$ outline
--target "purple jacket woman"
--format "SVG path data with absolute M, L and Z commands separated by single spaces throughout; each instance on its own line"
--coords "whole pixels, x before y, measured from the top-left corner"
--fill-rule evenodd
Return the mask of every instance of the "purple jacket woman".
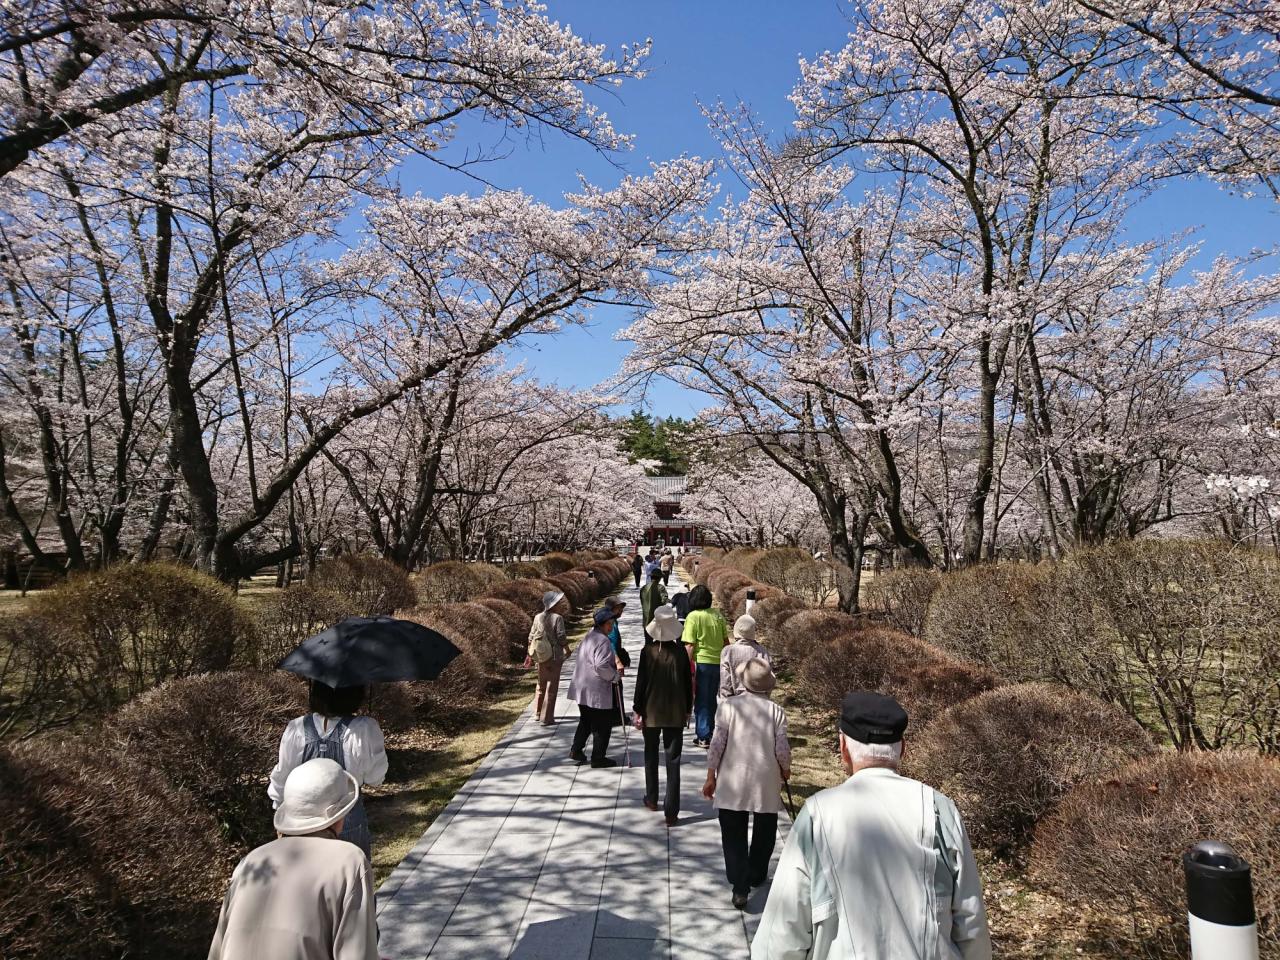
M 620 721 L 622 708 L 614 685 L 621 675 L 620 667 L 608 635 L 615 616 L 610 608 L 602 608 L 593 615 L 595 627 L 585 638 L 576 651 L 575 669 L 569 688 L 569 697 L 579 705 L 580 718 L 570 755 L 578 764 L 588 761 L 584 752 L 587 736 L 592 736 L 593 746 L 590 763 L 592 767 L 611 767 L 617 764 L 606 756 L 612 726 Z

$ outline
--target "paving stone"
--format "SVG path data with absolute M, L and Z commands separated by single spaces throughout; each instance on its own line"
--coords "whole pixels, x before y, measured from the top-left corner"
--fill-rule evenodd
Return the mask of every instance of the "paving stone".
M 596 922 L 596 909 L 594 905 L 557 905 L 532 903 L 527 910 L 511 956 L 515 960 L 586 960 L 590 957 Z
M 616 939 L 597 937 L 593 942 L 590 960 L 673 960 L 670 940 Z
M 507 960 L 511 953 L 514 943 L 514 936 L 441 936 L 437 940 L 429 956 L 430 960 Z
M 681 959 L 698 958 L 705 960 L 720 960 L 724 958 L 744 958 L 748 956 L 749 948 L 742 913 L 734 908 L 724 910 L 708 909 L 672 909 L 670 916 L 672 955 Z
M 377 915 L 380 934 L 378 948 L 380 956 L 389 960 L 419 960 L 426 957 L 449 920 L 463 891 L 459 888 L 441 892 L 429 902 L 396 902 L 389 905 Z
M 469 885 L 454 909 L 443 931 L 449 936 L 505 936 L 514 938 L 536 883 L 535 877 L 516 878 L 490 878 L 476 879 Z

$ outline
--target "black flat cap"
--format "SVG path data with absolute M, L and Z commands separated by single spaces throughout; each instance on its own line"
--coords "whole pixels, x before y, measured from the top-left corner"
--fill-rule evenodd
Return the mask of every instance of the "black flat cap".
M 868 691 L 852 691 L 847 694 L 842 702 L 840 726 L 841 731 L 851 738 L 860 742 L 877 744 L 894 743 L 901 740 L 908 723 L 907 713 L 895 698 Z

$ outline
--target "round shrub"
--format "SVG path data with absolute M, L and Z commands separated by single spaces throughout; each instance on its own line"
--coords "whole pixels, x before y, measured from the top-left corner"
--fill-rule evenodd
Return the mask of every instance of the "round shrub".
M 601 599 L 609 595 L 620 578 L 616 566 L 608 561 L 594 561 L 585 565 L 586 572 L 594 573 L 597 586 L 596 599 Z
M 503 570 L 508 579 L 541 578 L 547 574 L 539 563 L 523 562 L 514 562 L 504 565 Z
M 397 565 L 376 556 L 350 554 L 340 556 L 321 564 L 309 578 L 314 587 L 332 594 L 343 609 L 342 616 L 369 616 L 392 615 L 396 610 L 414 606 L 417 601 L 416 591 L 407 572 Z
M 311 636 L 338 622 L 345 616 L 345 605 L 339 597 L 308 580 L 296 582 L 264 599 L 258 609 L 260 641 L 256 649 L 257 659 L 240 661 L 243 666 L 271 669 L 295 647 Z
M 945 710 L 911 744 L 905 756 L 905 772 L 936 787 L 957 802 L 973 841 L 1002 855 L 1018 855 L 1029 845 L 1035 824 L 1075 785 L 1100 779 L 1110 770 L 1152 753 L 1155 748 L 1146 732 L 1120 710 L 1093 697 L 1054 685 L 1031 683 L 996 688 Z
M 580 609 L 591 603 L 593 598 L 585 576 L 580 580 L 568 574 L 548 577 L 547 580 L 558 590 L 564 594 L 572 608 Z
M 720 570 L 725 568 L 720 562 L 704 556 L 695 568 L 694 581 L 695 585 L 704 586 L 709 586 L 710 577 Z
M 567 572 L 580 565 L 580 561 L 571 554 L 562 552 L 555 552 L 544 555 L 540 560 L 540 565 L 546 576 L 555 575 Z M 586 563 L 594 562 L 595 558 L 587 558 Z
M 962 659 L 982 664 L 1013 680 L 1052 679 L 1053 671 L 1046 670 L 1043 627 L 1039 588 L 1045 579 L 1045 571 L 1027 564 L 1008 563 L 979 565 L 940 576 L 928 602 L 923 627 L 924 639 Z M 871 581 L 875 597 L 881 596 L 876 585 L 880 578 Z
M 762 638 L 781 648 L 783 634 L 780 628 L 790 617 L 808 609 L 803 602 L 785 595 L 768 597 L 759 601 L 753 609 L 752 616 L 756 620 L 758 632 Z
M 755 599 L 757 604 L 766 599 L 779 598 L 785 596 L 781 590 L 759 583 L 754 582 L 733 592 L 727 608 L 728 614 L 734 619 L 741 616 L 746 612 L 747 595 L 749 591 L 755 590 Z
M 470 651 L 487 672 L 497 672 L 517 655 L 508 639 L 508 633 L 497 621 L 491 610 L 476 603 L 456 603 L 425 607 L 418 607 L 404 613 L 405 618 L 440 632 L 460 649 Z M 519 650 L 519 656 L 524 657 L 523 645 Z
M 801 666 L 799 674 L 801 692 L 816 706 L 836 712 L 845 693 L 855 689 L 875 690 L 897 698 L 908 712 L 911 724 L 908 731 L 915 736 L 947 708 L 994 688 L 998 684 L 995 675 L 980 667 L 954 660 L 935 648 L 907 635 L 883 629 L 871 629 L 846 633 L 813 649 Z M 796 617 L 792 617 L 785 628 L 789 631 Z
M 835 610 L 803 609 L 786 618 L 785 624 L 778 638 L 780 649 L 789 657 L 800 661 L 809 656 L 816 649 L 829 643 L 837 637 L 858 629 L 859 622 L 847 614 Z
M 1280 956 L 1280 761 L 1242 750 L 1211 752 L 1160 753 L 1113 772 L 1101 780 L 1076 787 L 1038 827 L 1031 855 L 1031 874 L 1069 902 L 1102 906 L 1129 921 L 1112 931 L 1116 956 L 1187 957 L 1187 926 L 1182 854 L 1196 842 L 1210 838 L 1230 843 L 1252 866 L 1261 956 Z
M 219 902 L 235 861 L 232 849 L 221 839 L 216 821 L 187 794 L 168 785 L 151 768 L 117 749 L 106 749 L 95 739 L 53 742 L 30 741 L 0 749 L 0 942 L 8 959 L 76 956 L 77 960 L 114 960 L 122 956 L 160 960 L 174 957 L 204 955 L 212 936 Z
M 490 586 L 489 578 L 477 569 L 477 565 L 456 561 L 443 561 L 428 566 L 417 574 L 417 590 L 420 603 L 427 605 L 445 603 L 465 602 L 485 592 Z
M 831 600 L 837 598 L 842 590 L 852 589 L 854 573 L 846 566 L 811 560 L 787 566 L 785 577 L 785 588 L 788 593 L 799 598 L 816 607 L 824 606 Z
M 917 637 L 922 636 L 931 598 L 943 579 L 936 570 L 917 567 L 907 567 L 891 570 L 873 577 L 864 588 L 865 605 L 878 613 L 888 626 Z
M 545 592 L 555 588 L 553 584 L 545 580 L 524 579 L 505 583 L 491 588 L 485 592 L 484 596 L 511 602 L 531 617 L 542 611 L 542 597 Z
M 50 626 L 49 640 L 55 643 L 69 686 L 79 702 L 92 712 L 106 712 L 166 679 L 226 668 L 255 638 L 254 624 L 224 584 L 193 570 L 168 564 L 121 564 L 99 572 L 76 577 L 32 599 L 30 614 Z
M 808 552 L 800 548 L 792 547 L 783 547 L 769 550 L 755 562 L 753 572 L 754 577 L 764 583 L 780 589 L 786 589 L 786 571 L 793 565 L 804 562 L 811 562 L 812 558 Z
M 764 555 L 764 551 L 758 548 L 750 547 L 738 547 L 728 552 L 722 560 L 725 565 L 732 568 L 750 579 L 754 579 L 754 565 Z
M 707 580 L 707 585 L 712 592 L 717 606 L 723 610 L 729 609 L 733 593 L 743 588 L 751 586 L 752 582 L 749 578 L 735 570 L 722 568 L 711 575 Z
M 494 624 L 504 632 L 508 643 L 514 648 L 524 650 L 527 645 L 527 639 L 531 624 L 531 617 L 526 614 L 516 605 L 507 601 L 489 597 L 477 599 L 474 603 L 485 608 L 491 612 Z
M 134 699 L 115 714 L 110 726 L 120 738 L 125 750 L 151 766 L 155 776 L 191 793 L 207 809 L 211 811 L 234 843 L 252 847 L 273 837 L 271 805 L 266 796 L 265 777 L 276 761 L 281 734 L 286 724 L 306 710 L 306 683 L 284 673 L 231 671 L 172 680 Z

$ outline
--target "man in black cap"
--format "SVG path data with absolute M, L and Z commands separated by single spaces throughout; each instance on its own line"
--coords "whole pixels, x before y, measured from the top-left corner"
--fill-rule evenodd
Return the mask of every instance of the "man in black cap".
M 928 786 L 898 773 L 908 715 L 894 698 L 857 690 L 844 697 L 840 722 L 840 754 L 849 778 L 844 784 L 817 793 L 806 802 L 791 828 L 751 951 L 752 960 L 848 960 L 867 957 L 901 960 L 991 960 L 991 945 L 977 868 L 966 832 L 954 803 Z

